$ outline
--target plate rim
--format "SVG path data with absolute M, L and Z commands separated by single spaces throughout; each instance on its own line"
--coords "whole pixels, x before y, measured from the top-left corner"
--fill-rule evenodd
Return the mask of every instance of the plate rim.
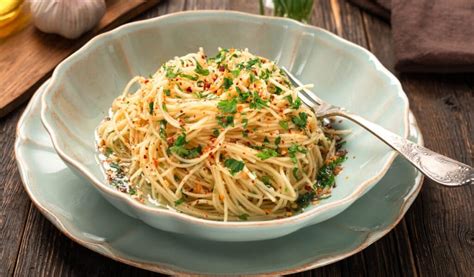
M 41 100 L 41 121 L 51 139 L 54 149 L 59 156 L 84 177 L 97 189 L 133 209 L 134 213 L 148 212 L 156 216 L 170 216 L 179 221 L 211 228 L 223 229 L 228 228 L 240 228 L 269 227 L 281 224 L 301 224 L 301 228 L 294 229 L 296 231 L 311 224 L 311 218 L 335 208 L 349 204 L 348 207 L 364 194 L 367 190 L 384 176 L 397 156 L 397 152 L 393 150 L 388 150 L 389 155 L 380 171 L 362 182 L 351 194 L 341 199 L 323 206 L 318 206 L 306 212 L 290 217 L 265 221 L 251 221 L 223 222 L 204 219 L 166 209 L 162 209 L 141 204 L 127 195 L 116 190 L 100 181 L 87 170 L 83 166 L 80 162 L 73 158 L 59 146 L 59 139 L 47 118 L 47 114 L 50 110 L 47 99 L 48 93 L 43 93 Z M 45 90 L 50 91 L 52 87 L 58 86 L 58 75 L 63 74 L 61 70 L 74 58 L 83 54 L 97 41 L 105 41 L 115 37 L 120 32 L 138 26 L 144 26 L 173 17 L 177 17 L 188 14 L 206 14 L 210 15 L 225 14 L 256 19 L 285 22 L 290 25 L 296 25 L 304 30 L 312 29 L 325 34 L 343 44 L 354 48 L 368 56 L 375 69 L 390 79 L 391 84 L 395 85 L 397 89 L 397 95 L 402 101 L 404 106 L 403 113 L 404 138 L 408 137 L 410 127 L 409 118 L 409 102 L 399 80 L 387 69 L 381 63 L 371 52 L 360 46 L 319 27 L 304 24 L 292 19 L 258 15 L 236 11 L 197 10 L 199 11 L 182 11 L 136 22 L 128 23 L 95 37 L 59 64 L 55 70 Z
M 48 80 L 40 86 L 25 109 L 17 124 L 14 149 L 16 160 L 23 186 L 33 204 L 60 232 L 73 241 L 90 250 L 116 261 L 139 268 L 155 272 L 167 274 L 203 275 L 201 273 L 197 273 L 180 269 L 175 266 L 158 262 L 154 263 L 143 262 L 121 257 L 108 249 L 114 249 L 108 245 L 103 245 L 98 243 L 86 241 L 76 237 L 73 233 L 54 213 L 42 205 L 31 191 L 26 171 L 27 166 L 24 163 L 19 154 L 19 148 L 24 145 L 25 139 L 21 137 L 22 129 L 27 119 L 32 118 L 32 110 L 34 103 L 39 101 L 41 106 L 40 96 L 47 87 Z M 315 260 L 305 264 L 271 272 L 259 273 L 251 273 L 247 275 L 271 276 L 277 274 L 287 274 L 296 273 L 317 268 L 339 261 L 355 254 L 363 250 L 384 236 L 394 228 L 399 223 L 422 189 L 423 185 L 424 176 L 418 171 L 414 181 L 415 183 L 411 189 L 404 198 L 404 201 L 398 212 L 398 215 L 392 223 L 382 230 L 378 230 L 368 233 L 364 240 L 356 248 L 351 251 Z M 418 143 L 423 145 L 423 137 L 413 113 L 410 110 L 410 127 L 416 129 L 418 136 Z M 139 224 L 146 224 L 143 221 Z

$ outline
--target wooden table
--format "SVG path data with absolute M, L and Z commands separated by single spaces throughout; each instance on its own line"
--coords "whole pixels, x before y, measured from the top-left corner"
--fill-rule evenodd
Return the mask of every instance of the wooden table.
M 393 231 L 363 251 L 337 263 L 297 275 L 335 276 L 342 275 L 402 276 L 409 275 L 444 276 L 472 276 L 474 269 L 474 230 L 473 187 L 446 188 L 426 179 L 422 191 L 404 218 Z M 1 229 L 0 276 L 35 276 L 42 275 L 53 276 L 75 275 L 80 276 L 153 275 L 153 273 L 119 263 L 88 250 L 67 238 L 40 214 L 30 201 L 22 186 L 15 160 L 13 148 L 16 125 L 25 105 L 0 120 L 0 148 Z M 418 120 L 427 147 L 468 164 L 473 165 L 474 83 L 474 74 L 439 75 L 403 74 L 399 77 L 410 100 L 411 108 Z M 393 61 L 390 26 L 342 0 L 316 0 L 311 23 L 331 31 L 372 51 L 393 72 Z M 183 10 L 206 9 L 227 9 L 258 13 L 258 0 L 226 1 L 168 0 L 138 18 L 143 19 Z

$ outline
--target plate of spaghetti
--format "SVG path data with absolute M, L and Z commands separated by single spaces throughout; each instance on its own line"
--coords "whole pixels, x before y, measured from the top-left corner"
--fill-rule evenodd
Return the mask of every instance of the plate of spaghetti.
M 272 61 L 252 54 L 246 49 L 219 49 L 217 56 L 208 58 L 202 48 L 197 52 L 174 58 L 164 64 L 151 77 L 135 76 L 126 86 L 121 95 L 114 100 L 109 115 L 97 128 L 97 133 L 100 158 L 111 185 L 140 202 L 166 207 L 194 216 L 207 219 L 226 221 L 264 220 L 291 216 L 301 211 L 311 203 L 329 197 L 346 154 L 343 150 L 338 149 L 341 144 L 341 131 L 336 130 L 316 117 L 313 111 L 304 105 L 298 97 L 299 88 L 295 88 L 281 69 Z
M 125 25 L 96 37 L 57 66 L 41 98 L 41 120 L 50 137 L 55 150 L 64 162 L 120 211 L 158 229 L 215 241 L 253 241 L 280 237 L 336 216 L 375 186 L 388 170 L 396 156 L 395 152 L 362 128 L 340 118 L 322 119 L 300 101 L 298 94 L 303 87 L 295 87 L 279 68 L 284 65 L 320 98 L 356 113 L 406 138 L 409 132 L 408 101 L 397 79 L 368 51 L 324 30 L 283 18 L 263 17 L 234 12 L 195 11 L 169 15 Z

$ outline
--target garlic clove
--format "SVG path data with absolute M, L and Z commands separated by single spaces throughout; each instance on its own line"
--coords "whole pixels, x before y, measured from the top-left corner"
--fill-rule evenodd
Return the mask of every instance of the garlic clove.
M 47 1 L 41 0 L 30 0 L 29 2 L 32 16 L 35 26 L 40 30 L 47 33 L 55 33 L 67 38 L 72 39 L 77 38 L 85 32 L 93 28 L 100 20 L 105 13 L 106 9 L 105 0 L 51 0 Z

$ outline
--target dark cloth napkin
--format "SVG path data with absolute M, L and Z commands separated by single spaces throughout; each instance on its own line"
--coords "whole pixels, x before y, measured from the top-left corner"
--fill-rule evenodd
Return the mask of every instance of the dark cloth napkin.
M 474 72 L 474 0 L 348 0 L 356 5 L 380 17 L 391 21 L 393 38 L 394 52 L 396 61 L 395 68 L 401 72 Z

